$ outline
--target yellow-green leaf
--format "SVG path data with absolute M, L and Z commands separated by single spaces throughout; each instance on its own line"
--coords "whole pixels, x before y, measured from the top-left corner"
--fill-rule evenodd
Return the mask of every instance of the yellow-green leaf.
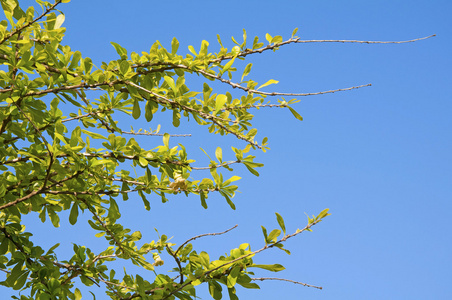
M 296 119 L 300 120 L 301 121 L 303 120 L 302 116 L 297 113 L 299 112 L 296 112 L 293 108 L 289 107 L 289 109 Z
M 227 96 L 223 94 L 221 94 L 216 97 L 215 108 L 215 113 L 216 113 L 222 109 L 224 105 L 227 101 Z
M 278 81 L 271 79 L 270 80 L 258 87 L 257 90 L 258 90 L 266 86 L 273 84 L 276 84 L 280 81 Z

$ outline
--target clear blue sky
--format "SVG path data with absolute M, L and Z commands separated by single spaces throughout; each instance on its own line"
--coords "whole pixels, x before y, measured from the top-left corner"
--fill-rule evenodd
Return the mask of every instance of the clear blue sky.
M 267 91 L 314 92 L 371 83 L 372 87 L 327 95 L 306 97 L 294 107 L 304 118 L 303 122 L 295 120 L 288 111 L 274 109 L 256 111 L 255 125 L 259 130 L 259 137 L 269 137 L 271 151 L 264 153 L 256 151 L 257 161 L 265 164 L 257 178 L 238 167 L 240 192 L 235 198 L 237 210 L 233 212 L 221 197 L 210 196 L 208 210 L 204 210 L 196 198 L 175 197 L 165 204 L 151 197 L 151 212 L 145 212 L 138 196 L 121 205 L 124 222 L 134 230 L 140 230 L 147 241 L 156 239 L 154 227 L 178 244 L 195 235 L 224 230 L 238 224 L 238 228 L 223 237 L 207 237 L 194 243 L 195 248 L 219 255 L 244 242 L 250 242 L 254 250 L 263 246 L 260 224 L 270 229 L 277 227 L 274 211 L 284 216 L 289 232 L 306 225 L 305 213 L 314 214 L 330 207 L 331 216 L 308 233 L 288 241 L 289 256 L 278 250 L 268 250 L 255 259 L 263 263 L 282 263 L 287 269 L 279 273 L 259 273 L 260 277 L 280 277 L 322 286 L 322 291 L 282 282 L 263 282 L 260 290 L 238 290 L 239 299 L 273 299 L 277 298 L 322 300 L 379 299 L 452 299 L 452 242 L 450 214 L 452 207 L 452 94 L 451 89 L 452 49 L 452 2 L 448 1 L 226 1 L 123 1 L 74 1 L 59 7 L 66 15 L 67 34 L 64 43 L 92 58 L 96 64 L 118 58 L 110 42 L 115 41 L 130 51 L 148 51 L 155 39 L 169 47 L 172 38 L 177 37 L 181 43 L 179 53 L 185 53 L 189 44 L 198 49 L 203 38 L 211 43 L 211 53 L 217 50 L 216 34 L 220 34 L 225 44 L 232 48 L 231 35 L 241 40 L 242 28 L 246 29 L 249 36 L 282 35 L 287 39 L 295 27 L 299 28 L 298 37 L 313 39 L 405 40 L 436 34 L 435 38 L 402 45 L 323 44 L 301 44 L 285 46 L 275 53 L 265 53 L 249 58 L 254 65 L 250 78 L 260 82 L 275 78 L 281 82 Z M 89 243 L 93 249 L 101 249 L 106 243 L 81 227 L 71 227 L 65 219 L 58 230 L 52 230 L 50 224 L 41 224 L 27 217 L 28 230 L 35 232 L 35 240 L 50 245 L 61 242 L 60 259 L 65 259 L 63 250 L 72 248 L 70 242 Z M 225 155 L 232 158 L 228 145 L 242 145 L 231 137 L 219 138 L 207 134 L 207 130 L 186 122 L 175 130 L 164 117 L 158 120 L 168 133 L 193 133 L 191 138 L 171 138 L 171 144 L 184 143 L 201 166 L 207 162 L 199 146 L 212 153 L 217 146 L 222 146 Z M 160 137 L 141 140 L 151 148 L 161 142 Z M 154 124 L 137 124 L 146 128 L 158 126 Z

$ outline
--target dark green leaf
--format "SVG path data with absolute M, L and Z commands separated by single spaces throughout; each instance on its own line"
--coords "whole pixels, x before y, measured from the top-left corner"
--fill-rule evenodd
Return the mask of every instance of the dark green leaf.
M 138 119 L 140 117 L 141 113 L 140 107 L 139 105 L 139 101 L 136 99 L 134 99 L 132 114 L 132 115 L 134 119 Z
M 78 214 L 78 206 L 76 202 L 74 202 L 71 209 L 69 217 L 69 221 L 71 225 L 73 225 L 77 222 Z

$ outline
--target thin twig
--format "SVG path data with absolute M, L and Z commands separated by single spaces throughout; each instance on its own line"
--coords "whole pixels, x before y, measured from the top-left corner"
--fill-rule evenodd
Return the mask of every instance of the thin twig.
M 167 244 L 166 247 L 166 248 L 169 254 L 173 257 L 177 264 L 179 269 L 180 279 L 180 284 L 183 284 L 184 279 L 182 271 L 182 266 L 180 260 L 177 256 L 176 253 L 178 252 L 173 252 L 170 247 L 169 248 Z
M 311 287 L 319 289 L 323 289 L 322 287 L 318 286 L 316 286 L 300 282 L 287 279 L 279 278 L 270 278 L 264 277 L 266 278 L 251 278 L 251 280 L 255 281 L 274 280 L 285 281 L 301 285 L 308 287 Z
M 176 250 L 174 254 L 176 255 L 185 245 L 191 241 L 192 241 L 199 238 L 206 236 L 210 236 L 221 235 L 226 233 L 238 227 L 238 225 L 236 225 L 225 231 L 217 233 L 209 233 L 203 234 L 193 237 L 189 239 L 179 246 L 177 250 Z
M 145 133 L 139 132 L 128 132 L 124 131 L 121 133 L 125 134 L 136 135 L 155 136 L 164 136 L 165 134 L 154 133 L 144 132 Z M 193 135 L 191 134 L 169 134 L 170 137 L 190 137 Z
M 372 44 L 396 44 L 409 43 L 427 39 L 436 36 L 436 34 L 435 34 L 428 36 L 409 40 L 399 41 L 372 41 L 352 40 L 301 40 L 297 39 L 296 43 L 324 43 L 328 42 L 339 43 L 351 43 Z
M 261 48 L 253 50 L 249 49 L 246 49 L 240 53 L 236 56 L 232 56 L 232 55 L 220 57 L 216 59 L 211 60 L 208 64 L 216 63 L 220 63 L 221 61 L 231 59 L 235 57 L 244 57 L 248 55 L 257 53 L 261 53 L 265 51 L 274 49 L 288 44 L 295 43 L 327 43 L 331 42 L 336 43 L 350 43 L 373 44 L 395 44 L 408 43 L 426 39 L 436 36 L 436 34 L 416 39 L 401 41 L 372 41 L 350 40 L 302 40 L 299 38 L 292 38 L 288 40 L 279 43 L 271 44 Z

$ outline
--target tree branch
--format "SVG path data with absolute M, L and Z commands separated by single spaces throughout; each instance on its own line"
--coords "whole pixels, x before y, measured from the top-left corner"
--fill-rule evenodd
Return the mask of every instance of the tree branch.
M 259 253 L 263 251 L 274 247 L 282 242 L 286 241 L 286 240 L 299 234 L 307 230 L 310 230 L 311 227 L 319 223 L 321 219 L 315 220 L 300 230 L 298 230 L 294 233 L 289 235 L 285 235 L 282 239 L 272 244 L 266 245 L 260 249 L 234 259 L 214 268 L 209 270 L 201 275 L 196 277 L 196 279 L 199 279 L 210 274 L 211 273 L 226 266 L 234 263 L 241 260 Z M 166 296 L 162 300 L 168 299 L 170 297 L 181 290 L 185 287 L 193 282 L 195 280 L 188 280 L 183 284 L 176 289 L 172 291 Z
M 185 245 L 191 241 L 192 241 L 199 238 L 206 236 L 210 236 L 221 235 L 226 233 L 238 227 L 238 225 L 236 225 L 222 232 L 216 233 L 209 233 L 203 234 L 193 237 L 189 239 L 179 246 L 177 250 L 176 250 L 174 254 L 177 255 L 177 254 Z
M 319 286 L 316 286 L 300 282 L 287 279 L 279 278 L 251 278 L 251 280 L 256 281 L 273 280 L 283 281 L 290 282 L 296 284 L 303 285 L 303 286 L 316 288 L 322 290 L 320 289 L 324 289 L 323 288 Z
M 219 63 L 224 60 L 228 60 L 237 57 L 245 57 L 250 54 L 261 53 L 265 51 L 274 49 L 288 44 L 295 43 L 350 43 L 373 44 L 395 44 L 408 43 L 426 39 L 436 36 L 436 34 L 416 39 L 401 41 L 372 41 L 350 40 L 302 40 L 299 38 L 292 38 L 288 40 L 279 43 L 271 44 L 261 48 L 253 50 L 247 49 L 241 52 L 236 56 L 224 56 L 210 61 L 209 64 L 215 63 Z

